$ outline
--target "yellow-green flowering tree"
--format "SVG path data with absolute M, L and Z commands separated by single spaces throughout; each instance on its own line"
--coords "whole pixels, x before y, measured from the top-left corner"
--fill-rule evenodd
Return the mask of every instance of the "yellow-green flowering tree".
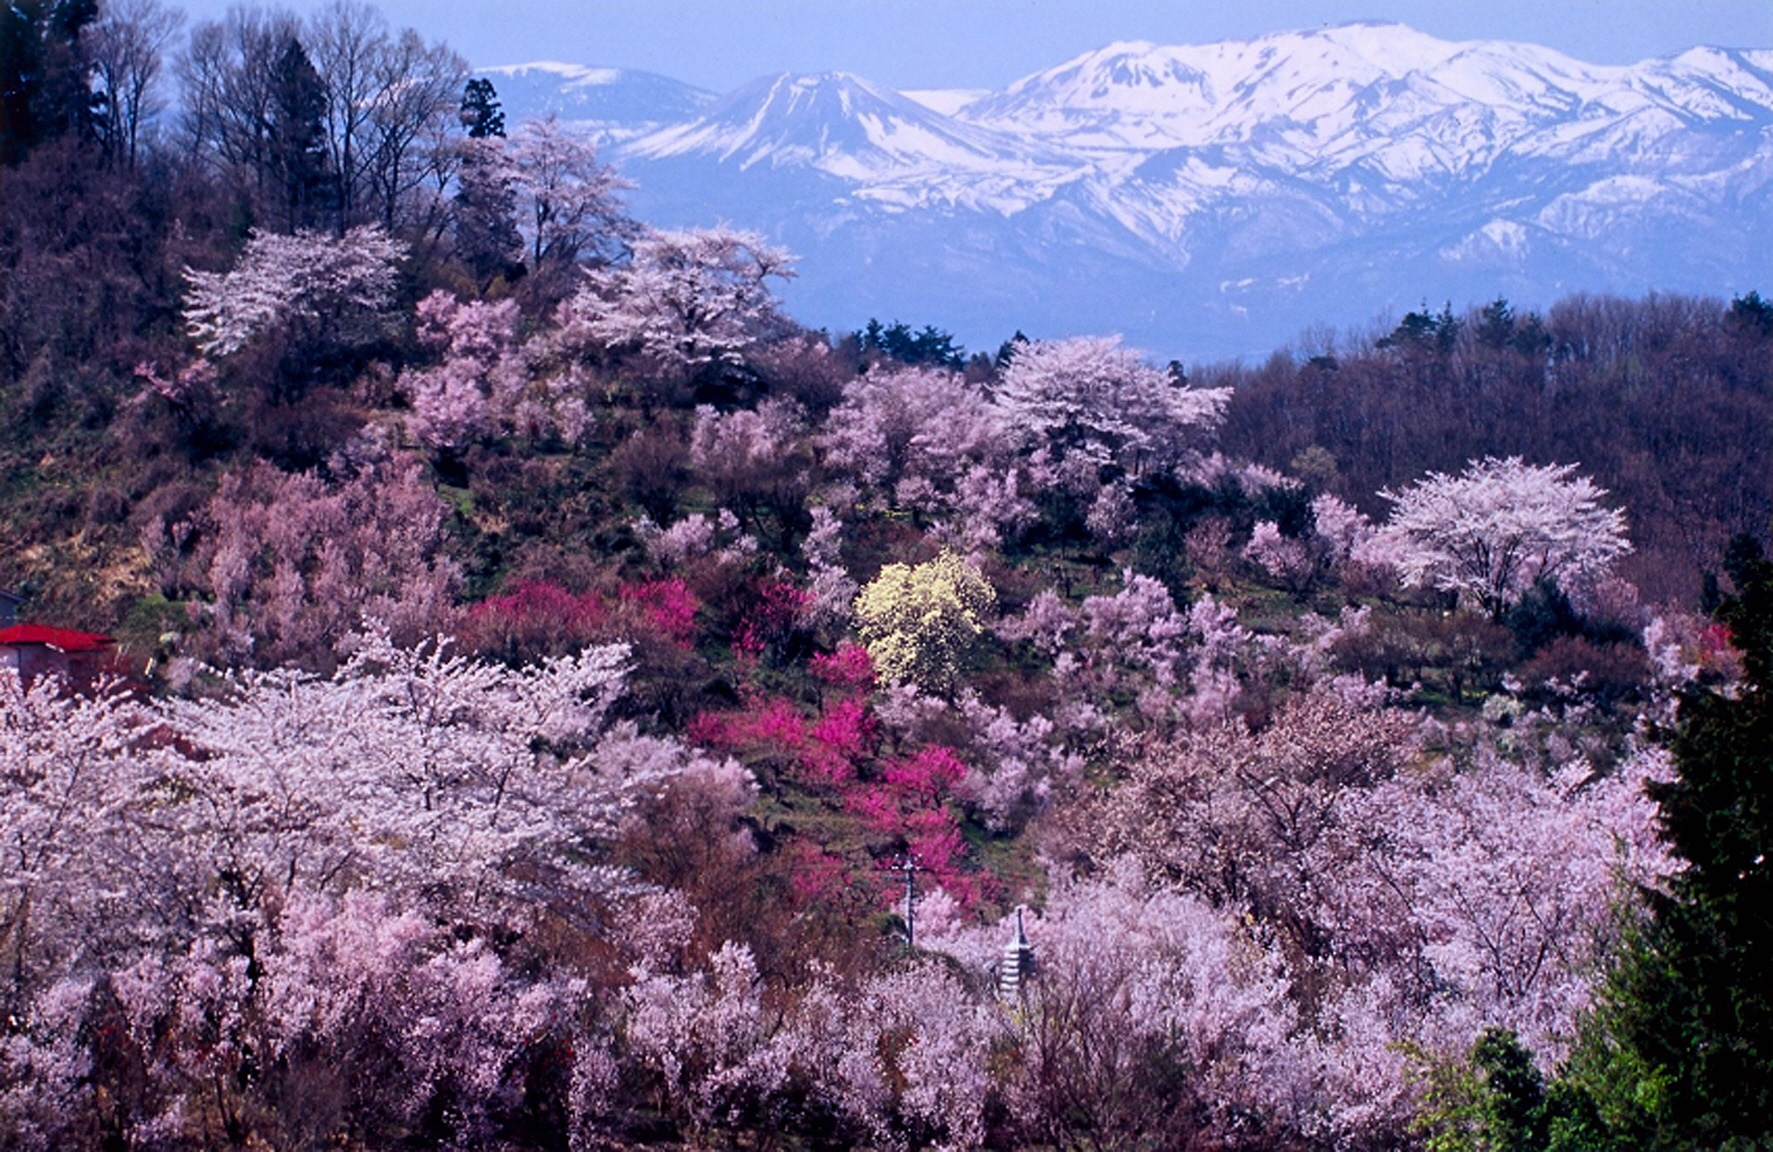
M 889 564 L 860 593 L 855 604 L 855 625 L 885 683 L 910 682 L 929 692 L 948 692 L 957 682 L 962 660 L 984 628 L 983 618 L 996 606 L 996 592 L 980 572 L 957 555 L 947 551 L 919 565 Z

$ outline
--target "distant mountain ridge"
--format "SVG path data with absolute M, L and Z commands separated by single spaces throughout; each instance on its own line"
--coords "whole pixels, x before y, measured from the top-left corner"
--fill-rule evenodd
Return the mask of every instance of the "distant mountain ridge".
M 610 143 L 640 135 L 693 117 L 718 100 L 718 95 L 658 74 L 633 69 L 599 68 L 549 61 L 478 69 L 477 74 L 491 79 L 512 122 L 554 115 L 588 129 L 601 143 Z
M 596 88 L 605 102 L 583 119 L 614 145 L 607 155 L 639 186 L 632 198 L 641 217 L 661 225 L 727 221 L 766 232 L 803 258 L 788 302 L 802 321 L 847 329 L 875 316 L 946 326 L 974 347 L 992 346 L 1016 328 L 1043 335 L 1112 330 L 1165 357 L 1260 353 L 1314 324 L 1360 325 L 1379 313 L 1449 300 L 1457 307 L 1503 295 L 1529 307 L 1570 291 L 1742 291 L 1773 286 L 1773 51 L 1702 48 L 1629 66 L 1590 65 L 1541 46 L 1499 41 L 1445 42 L 1398 24 L 1363 23 L 1204 45 L 1111 44 L 986 94 L 919 93 L 916 99 L 844 73 L 767 77 L 714 100 L 622 74 Z M 501 94 L 515 117 L 530 112 L 545 73 L 530 72 L 532 90 Z M 588 84 L 561 71 L 558 101 Z

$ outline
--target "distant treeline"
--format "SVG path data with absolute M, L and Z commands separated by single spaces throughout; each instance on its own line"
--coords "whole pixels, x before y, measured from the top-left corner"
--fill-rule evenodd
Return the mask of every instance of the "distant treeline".
M 1578 294 L 1553 305 L 1544 315 L 1518 314 L 1502 299 L 1463 314 L 1411 312 L 1388 334 L 1273 357 L 1259 369 L 1217 368 L 1200 373 L 1200 382 L 1236 387 L 1221 441 L 1224 452 L 1281 468 L 1380 514 L 1376 492 L 1403 487 L 1426 471 L 1453 472 L 1474 457 L 1518 455 L 1535 462 L 1578 462 L 1627 510 L 1637 554 L 1624 568 L 1648 599 L 1695 597 L 1700 573 L 1713 565 L 1733 533 L 1764 531 L 1773 515 L 1773 305 L 1751 292 L 1727 305 L 1718 300 L 1654 294 L 1640 300 Z

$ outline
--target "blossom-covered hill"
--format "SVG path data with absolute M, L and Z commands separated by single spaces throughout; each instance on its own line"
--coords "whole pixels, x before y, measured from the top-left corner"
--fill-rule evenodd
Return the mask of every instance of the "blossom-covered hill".
M 458 56 L 351 4 L 297 20 L 248 8 L 196 29 L 177 67 L 193 117 L 173 147 L 97 96 L 82 53 L 168 34 L 154 6 L 19 7 L 5 30 L 48 75 L 0 119 L 0 605 L 22 625 L 0 630 L 0 1137 L 5 1148 L 1211 1147 L 1233 1149 L 1750 1147 L 1767 1142 L 1766 831 L 1773 569 L 1756 538 L 1773 515 L 1773 306 L 1759 296 L 1569 297 L 1540 312 L 1489 296 L 1241 366 L 1169 363 L 1108 332 L 968 349 L 935 323 L 811 329 L 781 295 L 808 257 L 734 226 L 674 228 L 636 217 L 590 136 L 557 119 L 510 125 Z M 836 78 L 753 90 L 788 119 L 757 138 L 731 102 L 709 112 L 782 179 L 866 147 L 885 172 L 936 139 L 985 171 L 1024 147 L 857 82 Z M 853 112 L 854 134 L 814 131 Z

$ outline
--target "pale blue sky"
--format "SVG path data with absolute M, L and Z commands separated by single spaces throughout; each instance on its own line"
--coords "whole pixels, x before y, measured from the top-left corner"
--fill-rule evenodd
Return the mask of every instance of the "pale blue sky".
M 995 87 L 1116 39 L 1142 39 L 1168 43 L 1194 43 L 1366 19 L 1396 20 L 1445 39 L 1516 39 L 1546 44 L 1592 63 L 1627 63 L 1697 45 L 1773 48 L 1773 0 L 1110 0 L 504 0 L 384 0 L 378 5 L 391 20 L 448 42 L 477 66 L 545 59 L 650 70 L 721 92 L 760 75 L 783 71 L 847 70 L 894 87 Z M 195 18 L 216 17 L 230 0 L 192 0 L 182 5 Z M 301 13 L 323 5 L 318 0 L 284 4 Z

